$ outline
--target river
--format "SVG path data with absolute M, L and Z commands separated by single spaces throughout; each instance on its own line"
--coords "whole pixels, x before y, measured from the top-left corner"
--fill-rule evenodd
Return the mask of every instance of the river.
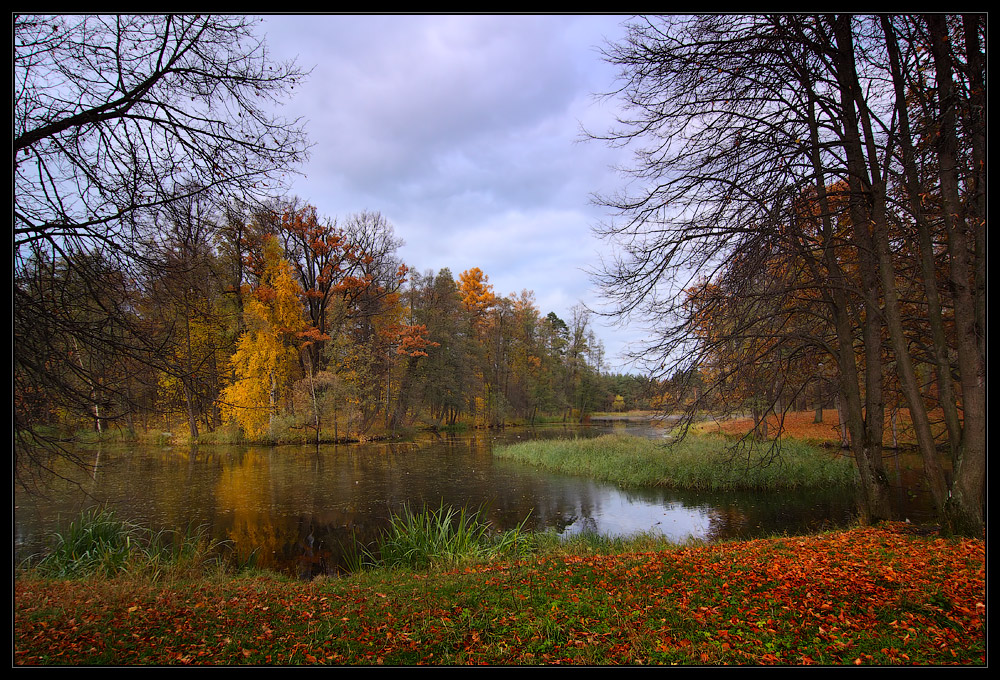
M 530 438 L 597 436 L 614 430 L 661 437 L 657 429 L 635 422 L 584 426 L 553 426 L 441 436 L 422 435 L 414 442 L 313 446 L 103 446 L 79 451 L 93 467 L 92 474 L 67 466 L 60 467 L 41 496 L 14 489 L 14 550 L 17 561 L 43 550 L 49 533 L 63 528 L 83 510 L 100 503 L 123 517 L 157 530 L 201 526 L 211 538 L 227 542 L 243 562 L 253 555 L 257 564 L 303 578 L 345 570 L 343 547 L 358 542 L 371 545 L 393 513 L 409 508 L 449 506 L 483 511 L 497 529 L 510 529 L 523 522 L 528 530 L 553 530 L 564 536 L 586 531 L 618 536 L 651 531 L 678 542 L 690 539 L 710 541 L 844 527 L 855 519 L 855 501 L 840 491 L 813 490 L 807 493 L 696 493 L 655 488 L 626 489 L 571 475 L 556 474 L 492 458 L 493 446 Z M 916 521 L 929 519 L 925 500 L 901 494 L 901 510 Z

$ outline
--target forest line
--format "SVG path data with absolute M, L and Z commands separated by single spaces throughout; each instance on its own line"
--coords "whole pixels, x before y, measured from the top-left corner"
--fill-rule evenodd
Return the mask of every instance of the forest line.
M 577 421 L 594 410 L 624 410 L 649 405 L 648 382 L 638 377 L 605 373 L 603 347 L 582 304 L 575 307 L 569 321 L 538 311 L 532 290 L 498 296 L 484 272 L 475 267 L 454 277 L 448 268 L 422 274 L 402 263 L 397 249 L 403 244 L 386 218 L 377 212 L 359 212 L 342 221 L 318 216 L 315 208 L 292 199 L 269 210 L 216 212 L 196 199 L 175 205 L 156 227 L 157 240 L 147 243 L 145 261 L 124 271 L 98 250 L 60 257 L 40 252 L 24 271 L 22 288 L 47 316 L 59 316 L 89 337 L 85 346 L 47 335 L 48 378 L 66 389 L 57 392 L 38 389 L 19 395 L 19 404 L 38 426 L 146 433 L 182 428 L 190 440 L 225 427 L 230 439 L 339 441 L 382 437 L 415 427 L 497 427 L 514 421 L 532 423 L 544 418 Z

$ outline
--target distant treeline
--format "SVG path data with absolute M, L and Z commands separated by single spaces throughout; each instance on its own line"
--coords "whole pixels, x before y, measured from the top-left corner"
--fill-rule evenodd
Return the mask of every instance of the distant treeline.
M 577 305 L 568 321 L 537 309 L 532 291 L 499 296 L 478 267 L 454 276 L 448 269 L 420 274 L 400 262 L 393 226 L 378 212 L 355 213 L 342 222 L 320 218 L 313 207 L 287 202 L 266 211 L 217 213 L 194 199 L 166 214 L 149 240 L 144 262 L 123 264 L 97 250 L 59 255 L 39 249 L 17 282 L 35 307 L 45 310 L 33 319 L 59 319 L 65 328 L 39 328 L 25 338 L 45 375 L 18 375 L 16 408 L 23 422 L 68 430 L 86 428 L 142 433 L 178 429 L 193 438 L 222 428 L 247 439 L 274 439 L 297 431 L 297 438 L 347 439 L 380 436 L 416 426 L 487 427 L 544 419 L 579 420 L 589 412 L 649 408 L 652 392 L 643 378 L 605 373 L 602 346 L 591 328 L 588 311 Z

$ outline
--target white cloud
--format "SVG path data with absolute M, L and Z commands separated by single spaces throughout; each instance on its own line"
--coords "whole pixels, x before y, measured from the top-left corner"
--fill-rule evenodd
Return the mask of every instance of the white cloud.
M 454 275 L 476 265 L 488 274 L 498 294 L 534 290 L 541 313 L 552 311 L 567 319 L 571 307 L 582 300 L 597 305 L 591 283 L 582 269 L 597 263 L 596 251 L 604 246 L 592 237 L 589 229 L 603 216 L 589 205 L 589 194 L 610 189 L 617 180 L 609 169 L 617 153 L 596 142 L 578 143 L 580 121 L 601 131 L 609 117 L 590 95 L 612 87 L 614 74 L 595 50 L 605 38 L 620 35 L 619 18 L 604 16 L 365 16 L 307 15 L 267 17 L 262 27 L 273 55 L 282 60 L 298 57 L 299 64 L 314 71 L 287 108 L 309 120 L 307 129 L 315 145 L 305 179 L 296 180 L 291 193 L 316 206 L 323 216 L 340 217 L 365 209 L 382 211 L 406 244 L 401 255 L 417 270 L 450 268 Z M 614 335 L 601 332 L 610 356 L 618 350 Z

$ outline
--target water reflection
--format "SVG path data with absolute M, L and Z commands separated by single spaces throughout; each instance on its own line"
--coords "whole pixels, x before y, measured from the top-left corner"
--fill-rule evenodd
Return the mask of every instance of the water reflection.
M 496 528 L 509 529 L 523 522 L 530 531 L 551 529 L 566 535 L 589 531 L 612 535 L 654 532 L 680 542 L 690 538 L 717 540 L 844 526 L 853 519 L 854 501 L 840 493 L 778 494 L 704 494 L 655 489 L 625 490 L 583 478 L 550 473 L 507 462 L 494 462 L 491 451 L 495 444 L 529 438 L 598 436 L 609 429 L 594 426 L 537 428 L 430 438 L 421 442 L 313 447 L 282 446 L 105 448 L 91 458 L 98 464 L 92 476 L 60 469 L 76 483 L 57 480 L 46 499 L 18 494 L 15 499 L 15 547 L 20 557 L 39 550 L 45 533 L 62 527 L 95 502 L 105 503 L 123 516 L 160 530 L 203 525 L 214 539 L 229 541 L 239 559 L 305 577 L 333 573 L 346 568 L 343 546 L 370 545 L 387 525 L 391 514 L 404 508 L 450 506 L 484 510 Z

